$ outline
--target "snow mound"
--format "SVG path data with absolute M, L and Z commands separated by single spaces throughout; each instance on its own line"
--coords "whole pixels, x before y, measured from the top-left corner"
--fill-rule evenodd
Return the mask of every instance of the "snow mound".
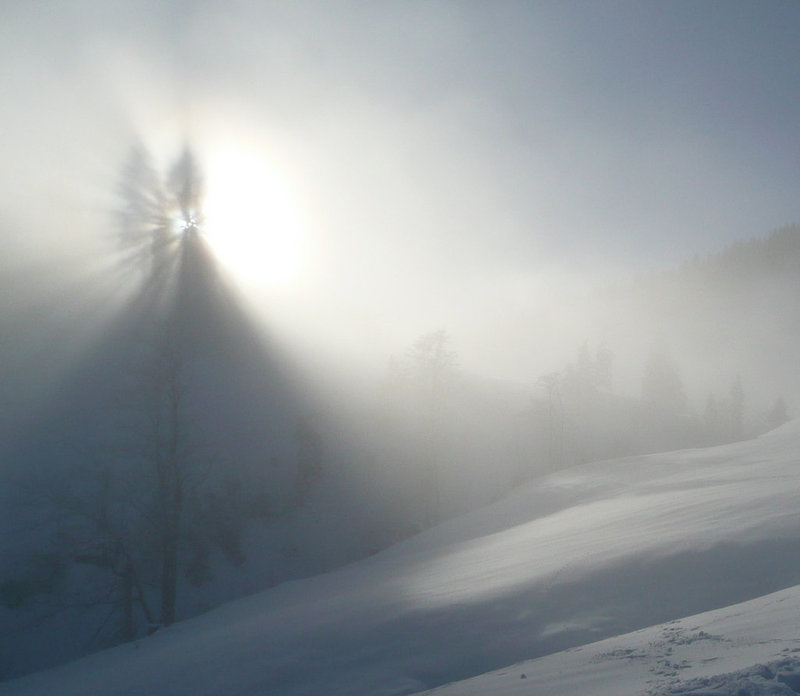
M 683 685 L 670 688 L 653 696 L 706 696 L 790 696 L 800 693 L 800 658 L 775 662 L 764 665 L 757 665 L 732 673 L 690 680 Z

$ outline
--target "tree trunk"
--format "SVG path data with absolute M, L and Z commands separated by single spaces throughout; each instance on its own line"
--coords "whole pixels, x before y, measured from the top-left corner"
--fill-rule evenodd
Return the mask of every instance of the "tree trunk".
M 179 486 L 174 493 L 172 508 L 168 512 L 164 533 L 161 582 L 161 625 L 168 626 L 175 622 L 178 573 L 178 557 L 182 498 Z
M 171 625 L 175 619 L 175 609 L 177 590 L 177 545 L 174 538 L 166 539 L 163 553 L 161 579 L 161 625 L 166 626 Z
M 132 563 L 129 559 L 125 565 L 122 578 L 123 588 L 123 606 L 122 629 L 122 640 L 128 642 L 135 640 L 136 634 L 134 620 L 134 576 Z

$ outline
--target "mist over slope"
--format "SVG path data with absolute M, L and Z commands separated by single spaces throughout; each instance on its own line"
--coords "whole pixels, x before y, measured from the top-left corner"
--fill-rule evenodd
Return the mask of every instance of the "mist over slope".
M 289 583 L 181 623 L 139 642 L 0 686 L 2 694 L 137 694 L 249 694 L 263 690 L 278 694 L 349 693 L 408 694 L 646 626 L 739 602 L 800 583 L 800 541 L 797 537 L 800 423 L 796 421 L 752 441 L 710 448 L 627 458 L 570 468 L 524 486 L 507 499 L 433 529 L 363 561 L 325 575 Z
M 427 527 L 505 496 L 518 485 L 572 464 L 604 458 L 742 439 L 764 431 L 787 417 L 786 410 L 772 419 L 768 405 L 782 395 L 793 413 L 794 375 L 790 358 L 796 332 L 800 230 L 795 226 L 639 280 L 626 279 L 598 294 L 581 294 L 581 317 L 595 316 L 580 327 L 588 338 L 611 337 L 609 344 L 584 342 L 561 356 L 561 369 L 544 374 L 520 372 L 516 380 L 492 380 L 458 365 L 463 348 L 453 340 L 442 347 L 454 354 L 455 367 L 442 363 L 433 374 L 415 344 L 379 379 L 326 358 L 323 349 L 312 363 L 252 321 L 237 293 L 206 251 L 196 254 L 182 280 L 182 324 L 187 355 L 192 355 L 190 430 L 195 451 L 208 454 L 218 466 L 205 492 L 224 502 L 212 515 L 237 521 L 232 537 L 203 546 L 202 564 L 192 569 L 196 551 L 190 545 L 181 579 L 180 618 L 187 618 L 223 602 L 289 579 L 313 575 L 370 554 Z M 105 608 L 76 609 L 68 590 L 86 585 L 86 568 L 75 568 L 75 557 L 86 554 L 85 533 L 77 551 L 63 522 L 64 508 L 48 511 L 30 504 L 42 491 L 19 496 L 19 481 L 30 488 L 29 473 L 48 482 L 45 491 L 93 487 L 103 466 L 119 467 L 131 428 L 125 425 L 164 309 L 164 287 L 145 282 L 105 324 L 86 310 L 91 293 L 48 305 L 49 313 L 35 330 L 37 353 L 25 354 L 23 332 L 18 356 L 11 349 L 11 364 L 27 366 L 9 382 L 30 386 L 37 360 L 45 374 L 73 348 L 47 336 L 88 342 L 32 410 L 17 406 L 14 389 L 8 393 L 2 471 L 6 500 L 0 556 L 6 658 L 0 676 L 15 676 L 119 642 L 118 616 L 105 620 Z M 671 389 L 644 394 L 642 374 L 655 345 L 674 379 Z M 314 486 L 299 489 L 302 468 L 314 466 Z M 738 378 L 741 389 L 737 413 L 732 396 Z M 97 602 L 98 593 L 83 594 L 81 603 Z M 146 631 L 145 617 L 137 616 L 138 635 Z M 438 394 L 429 388 L 445 377 Z
M 709 396 L 723 397 L 738 374 L 748 395 L 748 417 L 753 421 L 768 408 L 777 396 L 783 395 L 790 403 L 798 391 L 797 375 L 786 360 L 796 339 L 800 320 L 797 304 L 790 300 L 800 290 L 800 226 L 792 224 L 763 235 L 740 240 L 711 254 L 689 258 L 673 268 L 661 268 L 642 274 L 632 283 L 613 281 L 596 301 L 598 330 L 605 331 L 609 346 L 615 351 L 623 381 L 638 389 L 642 363 L 653 346 L 659 345 L 672 356 L 681 372 L 690 406 L 702 414 Z
M 544 484 L 540 496 L 528 484 L 590 462 L 749 440 L 798 415 L 800 380 L 795 357 L 800 331 L 800 231 L 797 207 L 796 124 L 800 119 L 797 49 L 800 5 L 739 0 L 730 3 L 491 3 L 464 2 L 344 3 L 295 2 L 8 0 L 3 3 L 0 144 L 6 166 L 0 201 L 0 680 L 151 635 L 236 598 L 328 571 L 387 549 L 436 548 L 451 532 L 469 546 L 488 535 L 558 519 L 575 505 L 605 525 L 601 502 L 618 484 L 596 483 L 592 508 L 588 490 Z M 557 608 L 538 617 L 550 638 L 524 638 L 532 653 L 570 639 L 557 607 L 583 601 L 555 591 L 565 573 L 527 583 Z M 622 607 L 606 586 L 627 586 L 610 567 L 591 566 L 585 577 L 612 574 L 597 596 Z M 408 683 L 432 683 L 460 670 L 422 665 Z M 635 577 L 661 572 L 661 556 L 644 570 L 611 546 Z M 417 607 L 414 579 L 401 572 L 404 598 Z M 521 627 L 534 616 L 508 588 Z M 588 623 L 614 630 L 616 612 Z M 488 512 L 450 526 L 441 524 L 480 509 Z M 736 557 L 734 542 L 713 553 Z M 459 610 L 442 609 L 460 628 Z M 407 619 L 394 624 L 406 642 Z M 587 627 L 572 621 L 578 640 Z

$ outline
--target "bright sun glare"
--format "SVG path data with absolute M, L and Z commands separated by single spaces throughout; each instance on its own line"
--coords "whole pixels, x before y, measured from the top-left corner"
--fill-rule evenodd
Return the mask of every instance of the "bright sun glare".
M 219 259 L 236 277 L 245 282 L 263 285 L 286 284 L 297 275 L 301 262 L 301 227 L 297 208 L 287 187 L 265 161 L 256 156 L 242 151 L 227 150 L 212 154 L 206 164 L 206 195 L 204 211 L 206 237 Z

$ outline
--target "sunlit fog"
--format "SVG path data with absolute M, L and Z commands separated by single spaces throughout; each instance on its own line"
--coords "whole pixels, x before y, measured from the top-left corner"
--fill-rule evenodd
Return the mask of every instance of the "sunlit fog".
M 341 565 L 499 498 L 546 472 L 601 459 L 734 442 L 764 433 L 800 413 L 800 375 L 793 360 L 800 334 L 797 300 L 800 279 L 798 5 L 784 2 L 293 2 L 8 0 L 0 22 L 0 381 L 0 506 L 0 586 L 6 635 L 43 624 L 49 638 L 27 629 L 0 663 L 0 678 L 38 669 L 154 630 L 244 594 Z M 115 599 L 110 613 L 94 601 L 104 592 Z

